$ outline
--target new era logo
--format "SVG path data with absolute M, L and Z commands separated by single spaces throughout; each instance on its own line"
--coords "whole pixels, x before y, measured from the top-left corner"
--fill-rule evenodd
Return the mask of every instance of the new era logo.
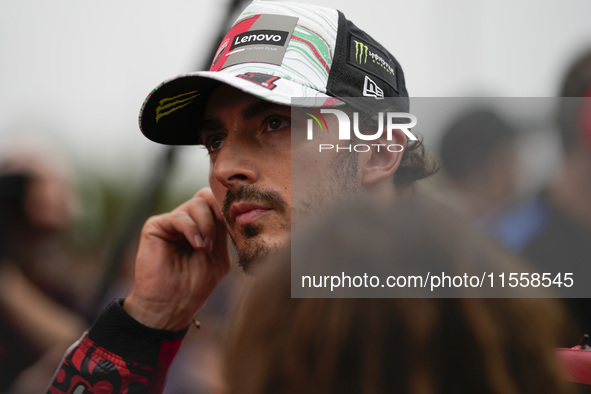
M 369 97 L 373 97 L 377 99 L 382 99 L 384 98 L 384 94 L 382 89 L 372 80 L 367 76 L 365 76 L 365 78 L 363 90 L 363 96 Z

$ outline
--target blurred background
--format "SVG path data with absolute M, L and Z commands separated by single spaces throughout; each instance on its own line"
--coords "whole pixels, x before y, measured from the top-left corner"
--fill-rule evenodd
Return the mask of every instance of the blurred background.
M 0 48 L 2 55 L 0 70 L 0 146 L 5 146 L 14 136 L 26 133 L 43 135 L 60 146 L 79 170 L 100 180 L 123 185 L 128 192 L 153 170 L 150 165 L 159 154 L 160 147 L 143 138 L 137 127 L 137 115 L 144 98 L 157 84 L 175 75 L 201 67 L 226 11 L 227 1 L 173 0 L 165 3 L 153 1 L 107 1 L 98 3 L 63 0 L 49 2 L 26 0 L 18 2 L 4 1 L 0 3 Z M 403 65 L 410 94 L 415 97 L 488 95 L 493 96 L 556 96 L 561 73 L 576 54 L 591 41 L 590 2 L 583 0 L 547 1 L 542 3 L 531 0 L 517 2 L 453 0 L 444 3 L 433 0 L 397 1 L 380 1 L 318 0 L 319 4 L 338 8 L 390 49 Z M 183 149 L 168 189 L 171 193 L 193 191 L 206 182 L 202 151 L 198 149 Z
M 57 186 L 40 192 L 38 199 L 62 201 L 39 210 L 56 214 L 41 219 L 26 211 L 31 226 L 19 232 L 22 250 L 12 251 L 18 263 L 0 265 L 0 292 L 8 296 L 0 310 L 14 325 L 4 339 L 22 331 L 19 327 L 42 323 L 35 321 L 36 312 L 16 318 L 10 312 L 33 304 L 37 310 L 53 310 L 61 322 L 43 322 L 56 335 L 47 340 L 28 340 L 31 347 L 21 362 L 25 367 L 44 354 L 49 361 L 34 365 L 52 372 L 65 348 L 111 296 L 124 296 L 129 288 L 129 264 L 116 264 L 111 272 L 105 268 L 113 261 L 132 262 L 137 219 L 151 212 L 167 211 L 207 184 L 208 160 L 201 147 L 183 147 L 171 158 L 167 150 L 143 137 L 137 125 L 138 112 L 146 95 L 163 80 L 210 64 L 209 52 L 227 12 L 228 1 L 178 0 L 77 1 L 5 0 L 0 2 L 0 161 L 9 176 L 5 190 L 23 194 L 30 179 Z M 402 65 L 411 97 L 546 97 L 559 95 L 565 72 L 574 59 L 591 46 L 591 2 L 584 0 L 519 1 L 501 0 L 406 0 L 386 1 L 319 0 L 314 3 L 339 9 L 391 51 Z M 520 119 L 508 119 L 512 149 L 518 150 L 507 169 L 515 175 L 505 193 L 516 193 L 518 202 L 541 191 L 558 168 L 562 157 L 560 138 L 551 127 Z M 196 392 L 197 383 L 184 383 L 192 378 L 206 381 L 204 393 L 217 386 L 219 376 L 206 369 L 197 377 L 192 363 L 183 363 L 170 373 L 178 384 L 170 384 L 169 392 Z M 436 154 L 450 125 L 442 122 L 421 129 L 428 147 Z M 210 301 L 212 321 L 222 320 L 227 291 Z M 449 200 L 447 175 L 444 171 L 430 187 Z M 202 350 L 199 357 L 186 346 L 181 358 L 217 357 L 216 346 L 211 344 L 211 355 Z M 476 219 L 499 201 L 477 204 L 468 217 Z M 24 376 L 17 392 L 38 392 Z M 0 345 L 0 360 L 10 359 L 10 347 Z M 213 322 L 202 336 L 218 339 Z M 20 304 L 11 302 L 19 291 L 30 296 Z M 17 376 L 3 370 L 6 386 Z M 56 261 L 46 262 L 49 249 Z M 155 197 L 149 201 L 141 200 L 149 194 Z M 460 201 L 455 193 L 451 200 Z M 18 198 L 11 194 L 5 200 Z
M 2 146 L 17 134 L 31 133 L 44 135 L 62 148 L 79 169 L 100 178 L 125 185 L 128 190 L 149 175 L 153 161 L 160 151 L 159 147 L 143 138 L 137 127 L 137 115 L 145 96 L 159 83 L 178 74 L 201 67 L 225 12 L 227 1 L 173 0 L 166 2 L 129 0 L 122 2 L 108 0 L 100 3 L 69 0 L 46 2 L 38 0 L 0 1 L 0 54 L 0 142 Z M 571 60 L 586 45 L 591 45 L 591 3 L 585 0 L 545 1 L 526 0 L 520 1 L 457 0 L 441 2 L 435 0 L 389 1 L 319 0 L 315 3 L 340 9 L 359 26 L 374 36 L 399 59 L 404 69 L 410 94 L 416 97 L 433 97 L 487 95 L 496 96 L 553 96 L 557 94 L 560 76 Z M 182 161 L 168 191 L 194 190 L 206 181 L 202 161 L 194 160 L 200 149 L 186 151 L 190 165 Z

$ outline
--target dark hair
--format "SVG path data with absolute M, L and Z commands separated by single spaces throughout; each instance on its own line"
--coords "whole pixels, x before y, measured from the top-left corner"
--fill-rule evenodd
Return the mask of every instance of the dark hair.
M 439 169 L 439 163 L 435 157 L 426 149 L 421 136 L 414 134 L 419 139 L 414 141 L 407 138 L 407 144 L 405 149 L 399 166 L 394 176 L 394 185 L 400 190 L 408 189 L 413 186 L 416 181 L 423 179 L 435 174 Z M 348 104 L 340 109 L 347 112 L 352 116 L 352 113 L 358 111 L 361 123 L 365 125 L 368 129 L 377 130 L 378 126 L 378 122 L 375 115 L 379 112 L 409 112 L 409 106 L 408 97 L 388 98 L 385 106 L 378 107 L 377 105 L 368 107 L 368 103 L 367 98 L 354 98 L 342 99 L 348 101 Z M 353 139 L 355 143 L 361 142 L 354 135 Z
M 291 298 L 290 251 L 286 250 L 261 265 L 262 270 L 249 286 L 228 344 L 226 362 L 229 394 L 347 393 L 460 394 L 477 393 L 554 394 L 567 392 L 553 350 L 562 333 L 563 311 L 559 302 L 550 299 L 426 298 L 405 299 L 397 298 L 365 299 L 311 298 Z M 368 259 L 382 259 L 389 250 L 391 266 L 413 264 L 413 260 L 402 260 L 404 256 L 422 259 L 435 255 L 445 259 L 463 259 L 470 263 L 507 265 L 508 254 L 480 239 L 467 225 L 442 212 L 441 207 L 420 201 L 405 200 L 383 210 L 363 205 L 361 209 L 354 207 L 331 217 L 305 232 L 301 252 L 310 266 L 322 264 L 327 258 L 342 266 L 366 264 Z M 473 249 L 471 254 L 458 247 L 458 239 L 467 239 Z M 360 242 L 359 231 L 367 235 Z M 391 229 L 384 234 L 384 225 Z
M 24 203 L 27 185 L 31 176 L 18 173 L 14 174 L 2 174 L 0 168 L 0 261 L 9 254 L 8 250 L 10 246 L 11 235 L 15 232 L 18 225 L 26 220 L 25 216 Z
M 448 176 L 456 180 L 466 180 L 481 174 L 491 153 L 515 140 L 517 132 L 512 128 L 496 113 L 489 108 L 471 108 L 461 114 L 449 124 L 444 132 L 439 149 L 439 157 L 443 168 Z
M 591 49 L 588 49 L 581 54 L 580 54 L 570 66 L 563 79 L 560 91 L 560 97 L 583 97 L 585 91 L 591 87 Z
M 427 151 L 423 143 L 422 139 L 415 141 L 410 141 L 405 148 L 400 165 L 394 176 L 394 184 L 399 188 L 406 188 L 410 186 L 416 181 L 423 179 L 435 174 L 439 169 L 439 163 L 433 155 Z
M 579 56 L 569 67 L 563 79 L 559 94 L 563 98 L 560 102 L 557 117 L 557 121 L 564 147 L 567 149 L 580 143 L 581 139 L 581 133 L 579 120 L 583 104 L 589 111 L 589 102 L 591 98 L 583 99 L 572 99 L 575 98 L 589 96 L 591 87 L 591 49 L 588 49 Z

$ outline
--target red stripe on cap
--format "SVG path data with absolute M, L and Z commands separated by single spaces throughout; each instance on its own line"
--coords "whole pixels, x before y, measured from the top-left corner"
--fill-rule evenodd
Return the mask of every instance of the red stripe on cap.
M 328 73 L 330 73 L 330 69 L 328 65 L 326 63 L 321 57 L 314 46 L 309 42 L 305 40 L 294 35 L 293 34 L 291 38 L 304 43 L 308 45 L 312 50 L 317 58 L 322 64 Z
M 226 60 L 231 46 L 230 44 L 236 35 L 249 31 L 252 26 L 258 19 L 261 15 L 259 14 L 247 19 L 240 22 L 233 26 L 228 32 L 222 41 L 218 49 L 210 67 L 209 71 L 220 71 L 224 64 Z

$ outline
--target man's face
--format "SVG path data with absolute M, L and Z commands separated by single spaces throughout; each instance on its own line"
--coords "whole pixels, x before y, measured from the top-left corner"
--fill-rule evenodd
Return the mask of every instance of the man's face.
M 210 95 L 200 130 L 201 138 L 209 152 L 210 160 L 209 183 L 239 255 L 239 264 L 246 270 L 251 261 L 259 259 L 270 251 L 288 243 L 291 230 L 292 206 L 298 215 L 311 211 L 319 201 L 328 202 L 345 187 L 341 175 L 342 168 L 357 167 L 344 163 L 333 154 L 326 154 L 320 157 L 312 147 L 301 140 L 293 148 L 298 173 L 307 168 L 306 182 L 298 182 L 298 193 L 292 205 L 292 183 L 291 174 L 292 142 L 291 138 L 292 122 L 304 122 L 304 118 L 292 117 L 290 107 L 271 103 L 222 84 Z M 337 138 L 333 132 L 328 138 Z

